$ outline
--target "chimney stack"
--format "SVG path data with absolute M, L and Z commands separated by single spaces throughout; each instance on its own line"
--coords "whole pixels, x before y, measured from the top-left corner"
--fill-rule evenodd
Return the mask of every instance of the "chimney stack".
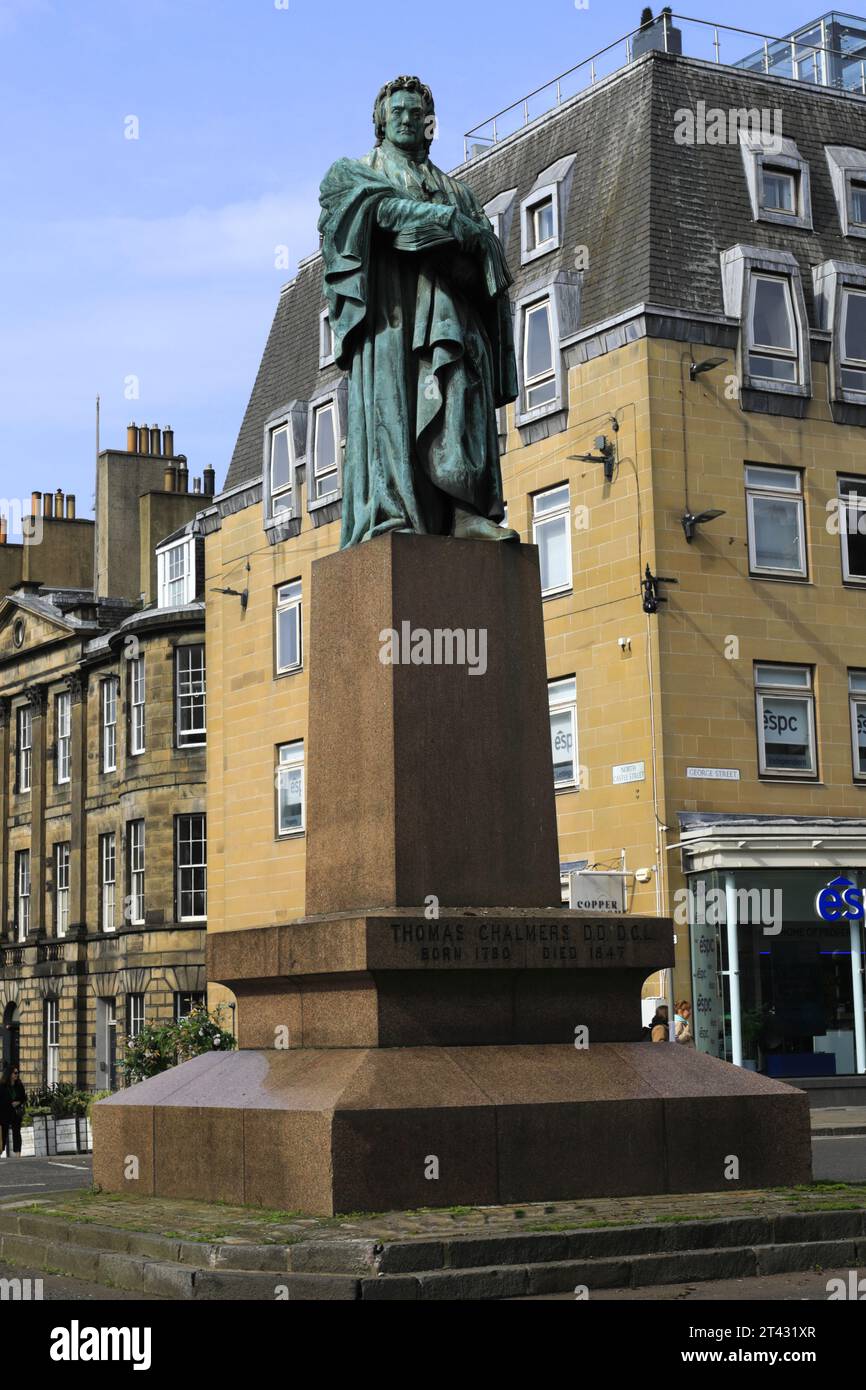
M 154 426 L 150 428 L 150 453 L 159 457 L 161 451 L 160 434 L 160 430 L 158 426 Z
M 141 455 L 148 455 L 150 451 L 149 434 L 149 428 L 145 425 L 138 428 L 138 453 Z
M 66 498 L 66 520 L 75 520 L 75 514 L 76 500 L 75 495 L 69 494 Z
M 174 453 L 174 432 L 172 428 L 166 427 L 163 431 L 163 454 L 169 457 L 173 457 Z
M 209 466 L 203 470 L 202 485 L 203 483 L 203 492 L 207 495 L 211 497 L 215 495 L 215 471 L 213 467 Z
M 44 517 L 49 518 L 53 517 L 54 512 L 53 507 L 54 498 L 50 492 L 43 495 L 43 513 Z
M 135 422 L 131 422 L 127 427 L 127 452 L 132 453 L 137 453 L 138 435 L 138 431 Z

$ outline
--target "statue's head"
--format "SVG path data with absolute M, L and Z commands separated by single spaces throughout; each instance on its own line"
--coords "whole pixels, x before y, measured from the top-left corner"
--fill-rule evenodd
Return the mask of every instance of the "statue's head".
M 399 76 L 382 86 L 374 105 L 373 116 L 377 146 L 386 138 L 392 143 L 403 150 L 429 149 L 434 136 L 435 116 L 433 97 L 430 89 L 415 76 Z

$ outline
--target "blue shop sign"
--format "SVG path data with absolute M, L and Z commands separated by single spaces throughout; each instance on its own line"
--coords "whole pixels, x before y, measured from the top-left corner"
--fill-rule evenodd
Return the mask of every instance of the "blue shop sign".
M 866 913 L 864 906 L 864 891 L 842 875 L 833 880 L 816 895 L 816 912 L 823 922 L 833 922 L 841 920 L 863 920 Z

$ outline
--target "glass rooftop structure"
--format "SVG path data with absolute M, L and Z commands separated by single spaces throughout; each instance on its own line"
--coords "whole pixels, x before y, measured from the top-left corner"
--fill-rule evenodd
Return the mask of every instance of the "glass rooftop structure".
M 834 11 L 804 25 L 781 40 L 765 39 L 762 47 L 736 62 L 732 66 L 851 91 L 866 92 L 866 19 Z

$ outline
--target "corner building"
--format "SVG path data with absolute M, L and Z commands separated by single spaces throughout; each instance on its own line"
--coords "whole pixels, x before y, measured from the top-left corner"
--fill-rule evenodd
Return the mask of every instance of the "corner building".
M 508 523 L 540 551 L 563 890 L 579 867 L 622 876 L 628 911 L 673 913 L 678 926 L 674 996 L 693 999 L 698 1048 L 836 1096 L 851 1096 L 865 1068 L 862 917 L 824 922 L 815 896 L 836 877 L 866 885 L 866 97 L 837 72 L 827 86 L 777 56 L 730 66 L 679 53 L 657 23 L 616 70 L 524 124 L 522 102 L 512 134 L 489 124 L 468 137 L 468 161 L 452 172 L 472 185 L 505 246 L 510 268 L 521 395 L 499 417 Z M 210 691 L 210 930 L 285 922 L 304 911 L 304 799 L 310 562 L 339 546 L 341 445 L 346 431 L 345 381 L 333 362 L 317 253 L 283 289 L 222 492 L 205 514 Z M 753 112 L 781 134 L 771 148 L 728 114 Z M 248 603 L 211 590 L 248 588 Z

